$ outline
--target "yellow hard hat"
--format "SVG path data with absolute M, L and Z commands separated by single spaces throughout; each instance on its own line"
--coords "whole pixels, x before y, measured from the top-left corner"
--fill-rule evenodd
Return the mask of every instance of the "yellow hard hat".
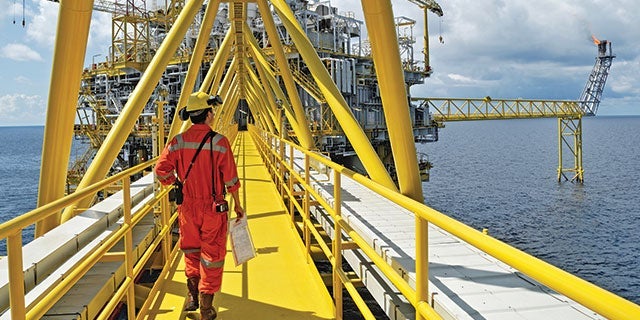
M 192 94 L 189 97 L 187 104 L 186 111 L 189 112 L 208 108 L 212 107 L 208 104 L 208 100 L 210 97 L 207 93 L 201 92 L 196 92 Z

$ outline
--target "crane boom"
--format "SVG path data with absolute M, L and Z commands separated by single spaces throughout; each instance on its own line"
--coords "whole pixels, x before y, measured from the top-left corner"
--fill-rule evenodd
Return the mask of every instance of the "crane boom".
M 441 7 L 436 1 L 430 0 L 408 0 L 411 2 L 421 7 L 429 9 L 432 12 L 440 17 L 444 16 L 443 15 L 443 11 Z
M 117 15 L 122 15 L 127 12 L 126 7 L 126 3 L 120 3 L 116 0 L 94 0 L 93 8 L 95 11 L 99 11 L 103 12 L 110 13 Z M 46 0 L 48 1 L 58 3 L 61 1 L 59 0 Z

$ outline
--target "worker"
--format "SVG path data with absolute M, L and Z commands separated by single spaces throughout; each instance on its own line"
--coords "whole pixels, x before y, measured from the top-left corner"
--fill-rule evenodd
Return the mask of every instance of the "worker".
M 155 173 L 158 180 L 164 185 L 176 184 L 178 196 L 179 227 L 180 235 L 180 247 L 185 257 L 185 271 L 187 279 L 188 297 L 185 311 L 194 311 L 200 308 L 201 319 L 215 319 L 216 313 L 213 307 L 214 294 L 220 290 L 226 249 L 228 210 L 228 206 L 225 200 L 225 188 L 232 196 L 237 219 L 244 217 L 245 213 L 240 203 L 238 192 L 240 186 L 233 154 L 228 139 L 224 136 L 211 130 L 211 126 L 214 116 L 212 106 L 223 103 L 217 95 L 213 100 L 205 92 L 197 92 L 190 95 L 186 107 L 180 110 L 179 115 L 184 122 L 189 118 L 193 125 L 186 131 L 175 136 L 165 147 L 156 164 Z

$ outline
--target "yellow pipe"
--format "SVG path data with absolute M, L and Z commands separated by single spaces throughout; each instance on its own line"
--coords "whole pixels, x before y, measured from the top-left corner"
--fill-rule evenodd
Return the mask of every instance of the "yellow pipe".
M 134 279 L 134 267 L 135 263 L 133 253 L 133 235 L 132 231 L 133 227 L 127 228 L 127 230 L 124 235 L 125 268 L 126 278 L 129 279 Z M 131 190 L 130 191 L 131 181 L 130 177 L 126 177 L 122 179 L 123 211 L 123 219 L 124 225 L 132 226 L 132 213 Z M 133 281 L 132 281 L 124 286 L 127 294 L 127 309 L 128 319 L 135 319 L 135 294 Z
M 218 92 L 218 86 L 221 80 L 232 46 L 234 42 L 234 38 L 232 36 L 232 32 L 233 28 L 229 28 L 225 37 L 219 48 L 208 72 L 201 86 L 199 91 L 205 92 L 216 93 Z
M 60 5 L 53 61 L 43 142 L 37 206 L 43 206 L 64 196 L 70 152 L 73 139 L 77 100 L 90 25 L 93 4 L 93 0 L 82 0 L 78 1 L 62 1 Z M 55 214 L 37 223 L 35 230 L 35 237 L 41 236 L 58 225 L 60 221 L 60 214 Z
M 24 282 L 22 236 L 22 228 L 18 229 L 13 229 L 14 232 L 7 237 L 7 242 L 8 274 L 10 289 L 9 296 L 11 311 L 11 319 L 25 319 L 25 289 Z
M 248 81 L 246 85 L 247 89 L 247 97 L 248 105 L 252 113 L 253 117 L 259 121 L 268 132 L 276 133 L 272 119 L 266 109 L 263 101 L 264 97 L 259 94 L 254 86 L 253 81 Z
M 280 131 L 279 125 L 280 121 L 280 115 L 275 105 L 275 102 L 273 98 L 273 92 L 267 93 L 268 88 L 268 84 L 262 82 L 254 72 L 251 68 L 249 74 L 252 84 L 252 88 L 254 89 L 256 97 L 260 100 L 262 105 L 262 109 L 268 116 L 271 121 L 269 122 L 273 123 L 275 131 L 270 131 L 276 134 Z
M 339 91 L 328 72 L 318 57 L 317 53 L 304 33 L 301 29 L 290 8 L 284 0 L 271 0 L 280 18 L 296 45 L 296 47 L 311 71 L 311 73 L 350 142 L 371 178 L 372 179 L 392 190 L 397 190 L 395 184 L 389 175 L 379 157 L 371 145 L 369 140 L 358 123 L 354 118 L 344 98 Z
M 230 125 L 231 125 L 231 119 L 232 119 L 234 115 L 238 105 L 241 99 L 240 97 L 240 93 L 238 92 L 234 92 L 231 99 L 231 103 L 230 106 L 233 106 L 233 112 L 229 112 L 223 117 L 223 121 L 220 126 L 226 127 Z
M 105 177 L 124 143 L 157 84 L 170 60 L 181 42 L 195 15 L 201 6 L 203 0 L 193 0 L 187 2 L 155 55 L 140 80 L 106 138 L 76 190 L 81 190 L 87 186 Z M 68 208 L 63 212 L 61 222 L 66 221 L 74 216 L 73 210 Z M 88 206 L 90 199 L 81 202 L 78 206 L 83 207 Z
M 252 93 L 252 97 L 251 100 L 247 100 L 249 109 L 254 116 L 254 122 L 258 122 L 255 124 L 259 126 L 265 130 L 271 132 L 273 132 L 273 124 L 266 117 L 262 116 L 257 116 L 255 115 L 260 115 L 262 114 L 260 113 L 264 111 L 257 110 L 255 109 L 260 109 L 259 104 L 255 102 L 256 99 Z
M 563 158 L 562 156 L 563 148 L 562 144 L 563 140 L 563 126 L 562 119 L 558 117 L 558 167 L 557 172 L 558 182 L 562 182 L 561 181 L 563 174 Z
M 422 6 L 424 18 L 423 41 L 424 51 L 423 53 L 424 55 L 425 72 L 429 71 L 430 63 L 430 48 L 429 41 L 428 20 L 428 9 L 425 5 L 423 8 Z
M 227 96 L 227 102 L 224 102 L 222 112 L 218 120 L 217 127 L 220 130 L 222 130 L 224 126 L 230 124 L 231 120 L 234 115 L 235 111 L 237 108 L 240 98 L 240 94 L 238 89 L 237 81 L 234 79 L 233 83 L 230 89 L 234 90 L 230 90 Z
M 369 189 L 395 203 L 486 253 L 516 269 L 556 291 L 563 294 L 590 309 L 610 319 L 640 319 L 640 306 L 575 276 L 492 237 L 470 227 L 438 211 L 412 199 L 387 188 L 380 184 L 350 170 L 336 164 L 312 152 L 297 148 L 301 152 L 354 180 Z M 353 231 L 345 221 L 337 218 L 338 223 L 344 223 L 343 229 Z M 358 243 L 362 242 L 367 244 L 354 232 L 353 240 Z M 283 161 L 287 170 L 291 171 L 294 163 L 288 163 Z M 424 309 L 424 303 L 418 302 L 418 309 Z M 292 171 L 298 180 L 302 179 L 296 172 Z M 294 145 L 289 144 L 292 157 Z M 405 290 L 404 284 L 400 284 L 400 291 Z M 274 154 L 278 154 L 278 150 L 268 150 Z M 414 300 L 412 296 L 407 296 L 410 302 Z M 282 139 L 280 143 L 286 143 Z M 394 277 L 388 275 L 390 279 Z
M 268 116 L 269 123 L 275 125 L 276 128 L 280 120 L 276 116 L 274 112 L 266 98 L 267 94 L 264 90 L 262 85 L 260 81 L 249 64 L 248 59 L 245 58 L 245 64 L 247 72 L 248 78 L 249 87 L 253 90 L 255 96 L 260 105 L 260 109 L 262 113 Z M 275 133 L 279 131 L 274 129 L 274 128 L 271 124 L 269 127 L 271 128 L 270 132 Z
M 234 57 L 232 60 L 223 80 L 218 90 L 218 94 L 224 97 L 229 94 L 229 88 L 230 88 L 233 80 L 237 77 L 238 71 L 238 67 L 239 61 Z M 239 80 L 234 80 L 237 81 Z
M 204 14 L 204 18 L 202 22 L 190 60 L 185 79 L 181 90 L 180 95 L 176 109 L 178 110 L 186 105 L 187 100 L 189 96 L 193 91 L 196 79 L 199 73 L 205 51 L 207 47 L 210 33 L 218 11 L 220 0 L 210 0 Z M 182 124 L 182 120 L 180 119 L 179 112 L 175 112 L 168 138 L 170 140 L 176 135 Z
M 236 90 L 230 90 L 233 88 L 237 88 L 238 77 L 235 71 L 236 67 L 235 58 L 232 62 L 228 72 L 227 72 L 220 94 L 223 100 L 223 104 L 217 108 L 214 117 L 213 125 L 219 125 L 219 123 L 230 107 L 231 104 L 229 100 L 233 94 L 237 94 Z
M 259 48 L 256 40 L 252 34 L 247 33 L 245 36 L 249 41 L 252 54 L 253 52 L 254 61 L 257 61 L 256 66 L 267 81 L 269 86 L 276 96 L 281 102 L 286 117 L 297 136 L 303 134 L 298 123 L 293 110 L 280 86 L 275 78 L 275 75 L 271 69 L 265 55 Z M 302 125 L 306 125 L 306 122 Z
M 386 0 L 363 0 L 362 5 L 372 48 L 372 52 L 386 121 L 401 193 L 421 202 L 423 201 L 422 187 L 418 167 L 417 157 L 408 104 L 403 71 L 399 51 L 388 48 L 398 48 L 397 36 L 395 31 L 393 13 L 390 1 Z
M 338 271 L 343 271 L 342 256 L 342 252 L 343 248 L 342 243 L 342 229 L 339 223 L 334 223 L 334 237 L 332 242 L 333 246 L 333 254 L 334 258 L 333 269 L 333 294 L 335 302 L 335 315 L 336 319 L 341 320 L 343 316 L 342 281 L 341 283 Z M 336 217 L 342 217 L 341 209 L 342 205 L 342 198 L 341 175 L 337 170 L 333 170 L 333 181 L 334 185 L 333 192 L 334 201 L 333 210 Z
M 294 115 L 299 125 L 300 133 L 298 139 L 303 147 L 307 149 L 315 148 L 310 129 L 307 125 L 307 121 L 298 92 L 296 85 L 292 76 L 288 61 L 285 55 L 284 50 L 279 37 L 272 14 L 270 11 L 266 0 L 257 0 L 258 6 L 260 13 L 263 18 L 264 25 L 278 65 L 280 69 L 280 74 L 284 82 L 288 95 L 290 101 L 294 111 Z
M 232 96 L 231 102 L 227 107 L 228 109 L 226 113 L 223 117 L 223 121 L 221 125 L 224 126 L 231 124 L 233 118 L 235 114 L 236 109 L 237 109 L 241 99 L 239 90 L 236 89 Z
M 260 122 L 264 128 L 270 132 L 275 133 L 274 123 L 268 113 L 265 109 L 263 100 L 256 91 L 256 89 L 252 83 L 248 82 L 246 86 L 247 92 L 247 100 L 248 106 L 254 119 Z
M 271 115 L 276 126 L 277 132 L 281 131 L 280 124 L 282 115 L 279 109 L 275 100 L 275 93 L 271 89 L 270 85 L 266 77 L 265 72 L 262 67 L 255 58 L 253 51 L 254 50 L 250 50 L 251 57 L 254 57 L 254 64 L 256 69 L 258 73 L 256 76 L 254 72 L 256 80 L 255 81 L 259 84 L 259 88 L 263 93 L 266 100 L 266 108 L 270 111 L 270 115 Z
M 394 26 L 394 18 L 390 0 L 361 0 L 371 46 L 373 58 L 380 90 L 384 113 L 388 130 L 399 185 L 401 193 L 419 202 L 423 203 L 422 185 L 418 168 L 417 157 L 408 104 L 403 71 L 399 51 L 388 48 L 398 48 L 397 36 Z M 415 219 L 416 251 L 415 269 L 416 275 L 416 301 L 428 301 L 428 222 L 417 215 Z M 416 319 L 424 319 L 419 313 Z

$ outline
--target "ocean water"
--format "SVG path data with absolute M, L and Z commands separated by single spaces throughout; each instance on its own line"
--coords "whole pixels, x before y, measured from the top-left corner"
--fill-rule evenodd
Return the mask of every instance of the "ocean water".
M 418 150 L 428 153 L 434 167 L 431 171 L 431 181 L 423 183 L 425 202 L 432 207 L 477 229 L 487 228 L 492 236 L 528 253 L 636 303 L 640 302 L 640 117 L 597 117 L 583 118 L 583 149 L 584 185 L 567 182 L 558 183 L 556 170 L 558 165 L 557 119 L 543 119 L 446 123 L 437 143 L 419 145 Z
M 435 167 L 431 171 L 431 181 L 423 183 L 425 203 L 477 229 L 488 228 L 491 235 L 535 256 L 632 301 L 640 304 L 640 169 L 640 117 L 609 117 L 599 116 L 583 119 L 583 157 L 586 181 L 583 185 L 568 182 L 558 183 L 556 178 L 557 158 L 557 119 L 545 119 L 497 121 L 452 122 L 441 129 L 439 142 L 416 146 L 418 151 L 427 152 Z M 35 208 L 39 175 L 43 127 L 0 127 L 0 223 Z M 32 240 L 33 229 L 25 231 L 24 241 Z M 0 255 L 6 254 L 4 241 L 0 246 Z

